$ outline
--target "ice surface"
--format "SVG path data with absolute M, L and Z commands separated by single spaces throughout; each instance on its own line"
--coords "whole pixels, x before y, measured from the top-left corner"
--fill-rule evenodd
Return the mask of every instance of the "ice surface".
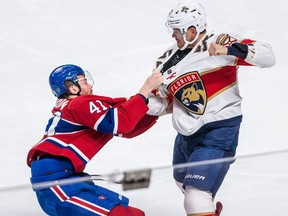
M 2 79 L 0 86 L 1 102 L 0 111 L 1 151 L 1 171 L 0 186 L 5 187 L 29 184 L 30 169 L 26 166 L 26 153 L 41 137 L 55 99 L 51 93 L 48 84 L 48 74 L 58 65 L 68 63 L 78 64 L 92 73 L 95 80 L 94 92 L 101 95 L 118 96 L 129 96 L 137 92 L 146 77 L 151 71 L 154 60 L 173 42 L 167 33 L 165 25 L 166 16 L 177 1 L 171 0 L 120 0 L 53 0 L 0 0 L 0 72 Z M 202 0 L 208 14 L 208 29 L 226 32 L 236 32 L 253 39 L 267 41 L 272 44 L 278 62 L 273 68 L 265 69 L 244 67 L 239 70 L 240 89 L 243 99 L 244 118 L 241 130 L 238 155 L 243 155 L 271 151 L 288 148 L 287 139 L 288 104 L 287 99 L 287 49 L 288 33 L 287 29 L 288 5 L 287 1 L 225 0 Z M 248 215 L 255 216 L 288 216 L 288 186 L 287 153 L 239 160 L 232 167 L 216 198 L 224 203 L 223 216 L 239 216 Z M 170 116 L 165 116 L 148 132 L 134 139 L 128 140 L 115 138 L 93 159 L 86 169 L 88 173 L 108 173 L 118 169 L 122 170 L 171 164 L 173 142 L 176 133 L 172 127 Z M 152 173 L 152 181 L 149 188 L 123 192 L 120 186 L 111 183 L 99 182 L 99 184 L 124 194 L 130 198 L 131 204 L 144 209 L 148 216 L 164 215 L 171 216 L 185 215 L 181 193 L 174 184 L 170 168 Z M 32 190 L 27 188 L 0 192 L 0 214 L 12 216 L 34 216 L 44 215 L 39 206 Z

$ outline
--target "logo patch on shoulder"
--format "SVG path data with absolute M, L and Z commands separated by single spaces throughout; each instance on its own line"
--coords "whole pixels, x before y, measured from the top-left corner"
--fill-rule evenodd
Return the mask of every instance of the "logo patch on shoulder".
M 190 112 L 195 114 L 202 115 L 204 112 L 206 108 L 207 102 L 207 95 L 201 78 L 198 72 L 194 71 L 184 74 L 176 79 L 171 83 L 168 86 L 168 90 L 173 97 Z
M 216 43 L 221 45 L 224 46 L 229 46 L 234 43 L 237 42 L 237 39 L 227 34 L 222 34 L 219 36 L 218 37 L 216 41 Z

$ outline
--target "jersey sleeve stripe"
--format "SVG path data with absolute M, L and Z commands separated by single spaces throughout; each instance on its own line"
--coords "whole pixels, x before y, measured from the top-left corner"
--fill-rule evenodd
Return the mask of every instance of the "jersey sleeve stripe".
M 107 113 L 106 113 L 100 117 L 96 122 L 94 126 L 94 130 L 98 131 L 98 128 L 101 123 L 105 117 Z
M 110 108 L 107 112 L 100 117 L 95 124 L 94 127 L 95 130 L 103 133 L 112 134 L 116 131 L 117 133 L 118 127 L 118 109 L 116 108 Z
M 114 125 L 113 134 L 117 134 L 118 130 L 118 110 L 116 107 L 114 110 Z

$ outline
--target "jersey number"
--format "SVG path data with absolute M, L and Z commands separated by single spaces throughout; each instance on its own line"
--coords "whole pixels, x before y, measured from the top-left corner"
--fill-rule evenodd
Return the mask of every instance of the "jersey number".
M 90 108 L 90 112 L 91 114 L 95 112 L 98 113 L 99 113 L 108 109 L 108 108 L 103 105 L 101 101 L 97 100 L 94 102 L 90 102 L 89 104 Z

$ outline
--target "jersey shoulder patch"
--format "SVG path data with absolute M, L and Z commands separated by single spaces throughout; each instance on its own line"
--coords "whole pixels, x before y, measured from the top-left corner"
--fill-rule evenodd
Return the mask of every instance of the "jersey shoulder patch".
M 237 39 L 233 37 L 228 34 L 220 34 L 216 39 L 215 43 L 223 46 L 229 46 L 238 41 L 237 40 Z

